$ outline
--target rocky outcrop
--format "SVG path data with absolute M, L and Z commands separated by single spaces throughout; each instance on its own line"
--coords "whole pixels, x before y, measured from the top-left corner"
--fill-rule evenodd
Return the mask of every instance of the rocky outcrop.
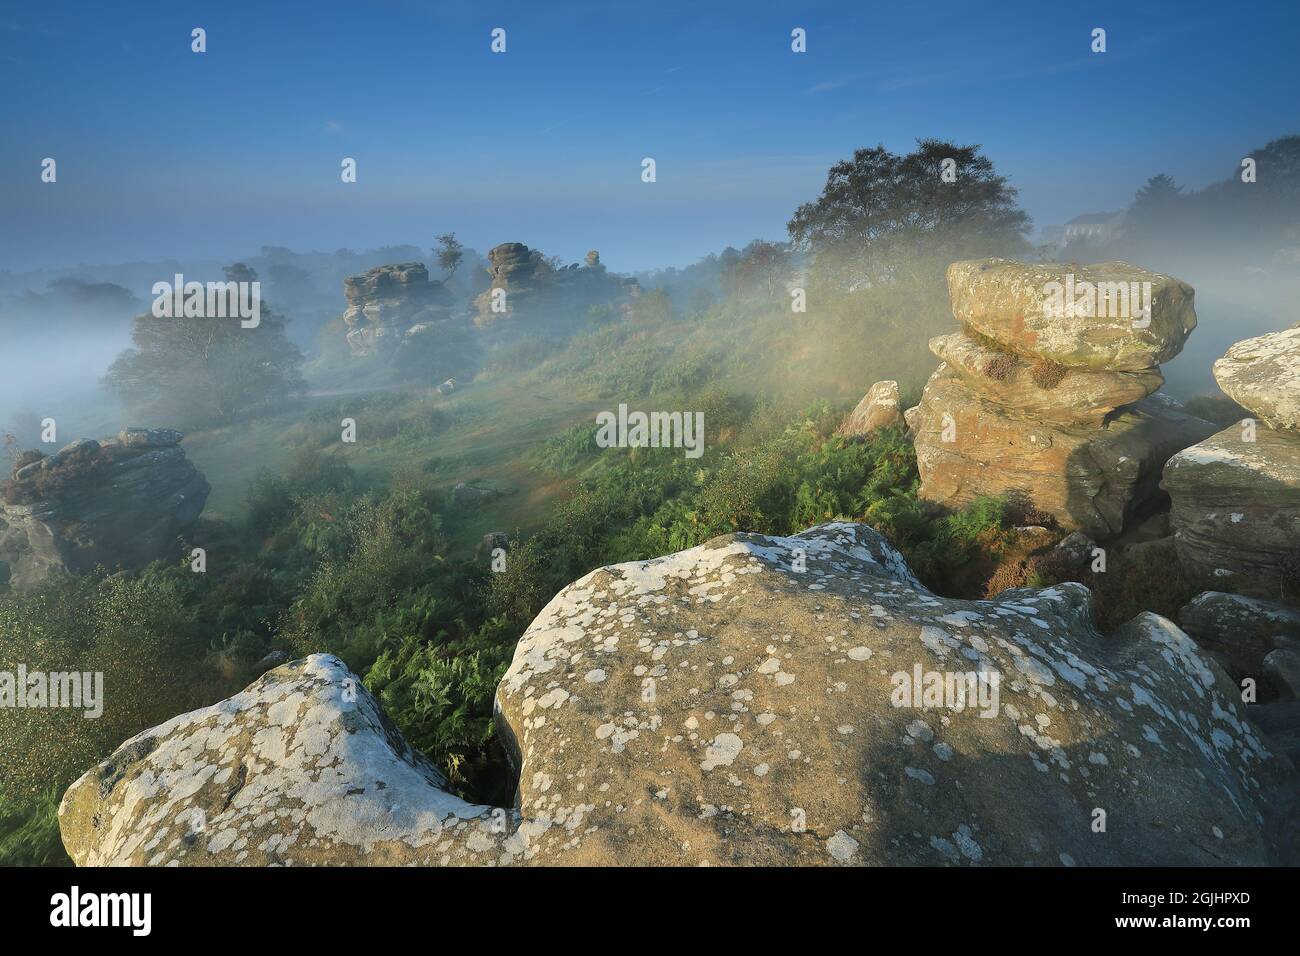
M 1237 343 L 1214 366 L 1214 373 L 1222 388 L 1259 420 L 1244 419 L 1170 459 L 1161 482 L 1172 498 L 1172 523 L 1180 564 L 1191 579 L 1209 588 L 1300 604 L 1300 440 L 1296 385 L 1300 370 L 1300 330 L 1291 330 Z
M 450 317 L 454 298 L 441 282 L 429 279 L 426 267 L 417 261 L 376 267 L 361 275 L 344 279 L 344 290 L 348 305 L 342 319 L 348 328 L 347 338 L 352 352 L 359 356 L 395 348 L 411 333 L 429 325 L 445 321 Z
M 900 407 L 899 387 L 897 381 L 880 381 L 872 385 L 864 397 L 845 418 L 835 432 L 846 437 L 864 436 L 885 427 L 898 426 L 904 422 Z
M 557 267 L 539 251 L 519 242 L 507 242 L 494 247 L 487 253 L 489 286 L 475 301 L 478 311 L 475 324 L 483 328 L 495 326 L 505 320 L 527 314 L 535 318 L 560 316 L 569 322 L 589 306 L 598 303 L 619 303 L 640 291 L 636 280 L 613 275 L 606 270 L 596 251 L 588 251 L 582 265 L 575 263 L 567 267 Z
M 1104 538 L 1119 534 L 1158 495 L 1161 469 L 1171 455 L 1211 434 L 1215 428 L 1154 396 L 1163 379 L 1155 363 L 1178 353 L 1195 323 L 1191 288 L 1184 283 L 1117 262 L 1088 268 L 1059 264 L 1027 264 L 997 259 L 955 262 L 947 270 L 951 301 L 962 330 L 930 340 L 931 350 L 943 361 L 927 385 L 913 426 L 923 497 L 955 509 L 985 495 L 1005 496 L 1053 517 L 1061 528 Z M 1105 285 L 1124 282 L 1122 300 Z M 1085 288 L 1094 288 L 1092 300 L 1079 298 Z M 1112 297 L 1123 316 L 1110 316 Z
M 1080 585 L 1011 590 L 991 601 L 947 600 L 929 593 L 880 535 L 863 525 L 833 523 L 787 538 L 735 533 L 668 557 L 598 569 L 558 593 L 525 633 L 497 693 L 498 727 L 518 767 L 517 807 L 492 809 L 452 797 L 440 775 L 406 745 L 367 692 L 335 657 L 318 656 L 277 668 L 235 697 L 143 732 L 72 785 L 59 808 L 64 843 L 77 864 L 236 864 L 947 865 L 1257 864 L 1289 861 L 1297 842 L 1289 800 L 1298 778 L 1246 720 L 1233 685 L 1175 624 L 1145 613 L 1105 641 L 1092 629 L 1089 592 Z
M 1096 538 L 1118 535 L 1144 502 L 1157 492 L 1163 464 L 1172 454 L 1212 432 L 1214 426 L 1147 399 L 1112 417 L 1105 428 L 1067 427 L 1024 419 L 970 392 L 959 377 L 942 365 L 925 387 L 917 427 L 916 451 L 924 498 L 957 508 L 985 495 L 1005 496 L 1053 516 L 1062 528 L 1080 530 Z M 943 441 L 946 431 L 954 440 Z
M 45 458 L 28 453 L 29 460 L 3 487 L 3 501 L 0 505 L 0 577 L 6 570 L 10 587 L 27 588 L 55 575 L 87 571 L 98 565 L 109 567 L 135 567 L 176 554 L 177 538 L 198 521 L 211 487 L 181 449 L 182 433 L 167 429 L 130 428 L 107 441 L 80 440 Z

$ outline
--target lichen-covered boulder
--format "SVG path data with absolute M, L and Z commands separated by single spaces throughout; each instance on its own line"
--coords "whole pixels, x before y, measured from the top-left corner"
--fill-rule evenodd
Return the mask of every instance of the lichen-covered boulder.
M 1300 325 L 1286 330 L 1263 335 L 1235 343 L 1222 358 L 1214 363 L 1213 374 L 1220 387 L 1227 395 L 1271 426 L 1293 432 L 1300 431 Z
M 518 826 L 509 813 L 467 803 L 447 792 L 445 777 L 408 745 L 371 696 L 338 658 L 319 654 L 274 668 L 240 693 L 217 704 L 178 717 L 134 737 L 68 788 L 58 812 L 64 845 L 78 865 L 389 865 L 487 861 L 468 847 L 499 847 L 504 831 Z
M 518 810 L 491 810 L 451 798 L 438 775 L 411 752 L 360 687 L 350 707 L 343 695 L 350 677 L 335 659 L 321 657 L 278 668 L 237 697 L 142 734 L 72 786 L 60 810 L 65 842 L 77 863 L 419 863 L 652 865 L 1023 864 L 1255 864 L 1286 861 L 1296 842 L 1290 803 L 1298 778 L 1247 722 L 1231 682 L 1174 624 L 1147 613 L 1107 640 L 1092 629 L 1089 592 L 1080 585 L 1011 590 L 991 601 L 947 600 L 929 593 L 881 536 L 865 526 L 833 522 L 788 538 L 736 533 L 666 557 L 598 569 L 558 593 L 525 633 L 497 693 L 498 726 L 518 769 Z M 190 824 L 195 808 L 204 810 L 202 830 Z
M 1036 371 L 1033 361 L 991 347 L 964 330 L 932 338 L 929 343 L 930 350 L 959 375 L 970 389 L 989 401 L 1014 414 L 1067 425 L 1082 424 L 1100 425 L 1106 416 L 1117 408 L 1139 401 L 1157 390 L 1163 383 L 1163 376 L 1154 368 L 1137 371 L 1098 371 L 1067 367 L 1056 380 L 1044 380 Z
M 1119 534 L 1141 505 L 1157 493 L 1162 468 L 1171 455 L 1213 433 L 1215 426 L 1149 398 L 1116 412 L 1103 428 L 1087 425 L 1067 426 L 1020 416 L 982 398 L 943 363 L 925 387 L 915 427 L 915 442 L 922 497 L 952 508 L 959 508 L 982 496 L 1009 496 L 1054 516 L 1063 529 L 1083 531 L 1095 538 Z
M 848 437 L 864 436 L 882 428 L 899 425 L 903 420 L 901 409 L 898 382 L 886 380 L 874 383 L 860 402 L 845 418 L 836 433 Z
M 1178 612 L 1178 622 L 1182 629 L 1215 658 L 1234 679 L 1249 676 L 1258 679 L 1266 656 L 1277 649 L 1300 651 L 1300 607 L 1221 591 L 1206 591 L 1197 595 Z
M 1174 455 L 1165 466 L 1161 485 L 1172 498 L 1171 520 L 1179 562 L 1192 581 L 1203 588 L 1300 603 L 1300 440 L 1292 433 L 1268 428 L 1233 425 Z
M 1175 357 L 1196 325 L 1193 288 L 1182 281 L 1119 261 L 1088 265 L 1057 263 L 1024 263 L 1004 258 L 956 261 L 948 267 L 947 275 L 953 314 L 960 321 L 1017 353 L 1049 359 L 1066 366 L 1127 371 L 1147 370 Z

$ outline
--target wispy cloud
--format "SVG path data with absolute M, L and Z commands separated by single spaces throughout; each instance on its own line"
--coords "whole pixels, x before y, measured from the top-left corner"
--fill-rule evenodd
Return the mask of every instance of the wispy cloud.
M 344 129 L 343 123 L 331 119 L 326 122 L 324 128 L 327 133 L 341 133 Z
M 861 78 L 862 74 L 851 74 L 818 83 L 806 90 L 807 93 L 812 94 L 820 93 L 842 88 L 851 84 Z

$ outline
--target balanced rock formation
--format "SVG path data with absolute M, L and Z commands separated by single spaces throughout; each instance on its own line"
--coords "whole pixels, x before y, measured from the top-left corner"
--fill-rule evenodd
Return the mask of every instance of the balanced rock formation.
M 1205 588 L 1300 603 L 1300 401 L 1295 393 L 1300 375 L 1300 332 L 1300 327 L 1235 344 L 1213 370 L 1222 389 L 1259 419 L 1246 419 L 1173 456 L 1165 468 L 1162 485 L 1172 498 L 1172 524 L 1180 564 L 1191 579 Z
M 864 436 L 884 427 L 896 426 L 904 422 L 900 407 L 899 387 L 897 381 L 880 381 L 872 385 L 864 397 L 846 417 L 838 428 L 836 433 L 848 437 Z
M 1152 397 L 1164 380 L 1155 364 L 1178 354 L 1195 323 L 1191 288 L 1180 281 L 1117 262 L 1088 268 L 1061 264 L 1027 264 L 997 259 L 955 262 L 947 269 L 951 300 L 962 330 L 932 339 L 929 347 L 943 361 L 926 386 L 914 425 L 922 497 L 956 508 L 985 495 L 1008 496 L 1053 516 L 1063 530 L 1080 530 L 1097 537 L 1116 536 L 1157 492 L 1161 469 L 1172 454 L 1214 432 L 1213 426 Z
M 636 280 L 610 274 L 601 262 L 597 250 L 588 251 L 582 264 L 574 263 L 567 267 L 557 268 L 538 250 L 518 242 L 505 242 L 494 247 L 487 252 L 489 287 L 475 301 L 479 313 L 474 323 L 480 327 L 491 327 L 508 318 L 517 318 L 521 313 L 544 313 L 551 317 L 558 315 L 572 323 L 574 313 L 600 302 L 618 302 L 640 292 Z
M 1055 362 L 1066 367 L 1141 372 L 1176 357 L 1195 325 L 1194 290 L 1185 282 L 1122 262 L 1108 262 L 1092 265 L 1049 263 L 1024 263 L 1006 259 L 954 261 L 947 272 L 953 314 L 961 323 L 1018 353 Z
M 348 305 L 342 319 L 348 328 L 347 338 L 353 354 L 361 356 L 396 347 L 412 330 L 449 319 L 454 296 L 441 282 L 429 279 L 427 268 L 418 261 L 374 267 L 363 274 L 345 279 L 344 290 Z
M 664 558 L 601 568 L 562 590 L 529 626 L 497 691 L 498 729 L 519 770 L 516 807 L 495 809 L 454 798 L 437 772 L 410 749 L 356 679 L 335 657 L 317 656 L 273 670 L 237 696 L 141 733 L 72 785 L 59 808 L 64 845 L 78 864 L 229 864 L 946 865 L 1264 864 L 1288 862 L 1296 847 L 1295 769 L 1274 756 L 1244 715 L 1232 683 L 1171 621 L 1144 613 L 1105 641 L 1092 629 L 1089 591 L 1077 584 L 1009 591 L 991 601 L 947 600 L 929 593 L 881 536 L 866 526 L 832 522 L 788 538 L 736 533 Z M 1098 807 L 1107 812 L 1107 832 L 1092 831 Z
M 88 571 L 98 565 L 136 567 L 174 554 L 177 537 L 198 521 L 211 487 L 181 450 L 182 433 L 168 429 L 130 428 L 103 442 L 90 439 L 75 441 L 49 457 L 30 451 L 19 459 L 22 464 L 2 489 L 0 505 L 0 585 L 7 571 L 8 585 L 17 588 L 29 587 L 57 574 Z

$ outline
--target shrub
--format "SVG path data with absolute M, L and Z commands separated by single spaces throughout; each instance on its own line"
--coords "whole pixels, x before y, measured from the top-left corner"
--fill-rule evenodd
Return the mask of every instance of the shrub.
M 1016 368 L 1017 360 L 1013 355 L 1002 353 L 984 363 L 982 370 L 983 375 L 996 381 L 1005 381 Z
M 1040 359 L 1030 365 L 1030 375 L 1033 382 L 1041 388 L 1048 390 L 1054 389 L 1063 379 L 1068 371 L 1067 367 L 1053 361 L 1045 359 Z
M 57 817 L 60 794 L 56 789 L 22 801 L 0 791 L 0 866 L 70 866 L 72 862 L 65 852 L 61 839 Z

